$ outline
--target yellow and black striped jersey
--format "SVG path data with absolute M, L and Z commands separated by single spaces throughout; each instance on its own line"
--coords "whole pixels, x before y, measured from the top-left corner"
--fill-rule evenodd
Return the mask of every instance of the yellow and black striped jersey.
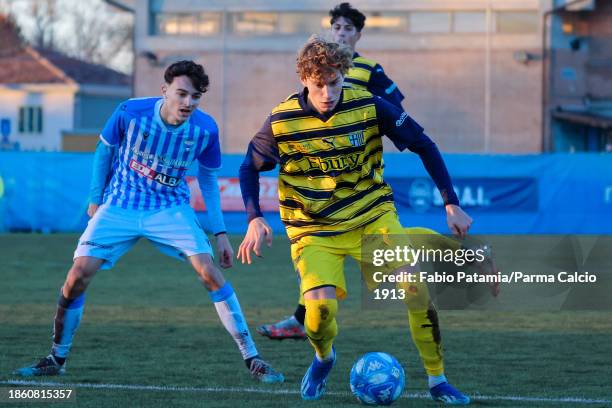
M 251 141 L 247 155 L 240 171 L 241 185 L 249 220 L 261 215 L 258 202 L 258 172 L 269 170 L 279 164 L 278 187 L 281 218 L 292 241 L 306 235 L 333 235 L 346 232 L 372 222 L 386 212 L 395 210 L 391 188 L 383 179 L 382 134 L 387 135 L 400 150 L 407 148 L 418 153 L 444 196 L 456 202 L 448 173 L 436 146 L 423 132 L 422 128 L 403 111 L 367 91 L 344 87 L 341 98 L 335 108 L 327 114 L 320 114 L 307 105 L 307 91 L 292 95 L 274 109 L 263 127 Z

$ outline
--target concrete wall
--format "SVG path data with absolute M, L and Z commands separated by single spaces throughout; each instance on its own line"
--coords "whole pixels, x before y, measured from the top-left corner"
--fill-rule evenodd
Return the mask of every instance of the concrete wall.
M 362 55 L 379 61 L 389 75 L 398 85 L 406 97 L 404 107 L 438 143 L 441 149 L 448 152 L 483 152 L 485 145 L 485 52 L 476 50 L 388 51 L 366 52 Z M 207 52 L 199 55 L 193 51 L 198 62 L 203 64 L 211 79 L 211 86 L 202 103 L 202 109 L 212 114 L 222 128 L 223 146 L 225 152 L 243 152 L 252 135 L 257 131 L 272 108 L 290 94 L 300 88 L 295 71 L 295 57 L 294 53 L 230 52 L 224 55 L 218 52 Z M 512 48 L 491 52 L 491 99 L 489 152 L 537 152 L 540 148 L 540 63 L 521 64 L 514 60 Z M 143 58 L 137 58 L 135 96 L 158 95 L 164 67 L 155 67 Z
M 381 63 L 388 75 L 395 80 L 406 97 L 404 108 L 418 121 L 445 152 L 528 153 L 541 151 L 541 47 L 541 32 L 522 34 L 457 34 L 381 34 L 366 32 L 357 47 L 360 53 Z M 150 36 L 148 1 L 139 0 L 136 9 L 136 37 L 135 96 L 158 95 L 165 66 L 178 59 L 191 58 L 203 64 L 211 78 L 211 89 L 204 97 L 202 108 L 213 115 L 221 127 L 224 152 L 241 153 L 273 107 L 299 87 L 294 68 L 297 49 L 305 42 L 308 36 L 266 37 L 241 37 L 229 34 L 215 37 Z M 550 0 L 462 1 L 458 0 L 400 1 L 355 1 L 354 5 L 365 10 L 484 10 L 489 3 L 497 10 L 531 10 L 540 11 L 549 7 Z M 189 1 L 175 0 L 162 3 L 168 11 L 189 10 L 204 10 L 265 9 L 327 10 L 334 4 L 327 2 L 274 2 L 259 0 L 247 3 L 213 1 L 205 5 Z M 515 58 L 516 52 L 528 53 L 536 58 L 524 64 Z M 155 53 L 157 60 L 144 58 L 144 52 Z

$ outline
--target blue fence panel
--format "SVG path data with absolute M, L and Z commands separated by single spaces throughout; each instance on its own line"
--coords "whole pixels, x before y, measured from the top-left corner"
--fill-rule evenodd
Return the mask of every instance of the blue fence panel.
M 586 154 L 508 155 L 444 155 L 463 208 L 474 218 L 473 233 L 555 233 L 612 234 L 612 154 Z M 86 223 L 87 198 L 93 154 L 62 153 L 0 152 L 0 230 L 67 231 L 81 231 Z M 447 233 L 442 200 L 416 154 L 385 154 L 385 178 L 393 188 L 400 219 L 404 225 L 425 226 Z M 220 177 L 237 177 L 242 155 L 225 155 Z M 245 215 L 239 212 L 226 212 L 226 223 L 230 232 L 241 233 L 246 230 Z M 282 233 L 283 229 L 277 214 L 271 213 L 266 215 L 276 231 Z M 277 172 L 273 171 L 264 175 L 275 176 Z

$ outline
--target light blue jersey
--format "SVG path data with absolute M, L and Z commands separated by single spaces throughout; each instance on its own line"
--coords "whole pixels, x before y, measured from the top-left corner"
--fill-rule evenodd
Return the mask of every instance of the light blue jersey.
M 162 97 L 130 99 L 120 104 L 106 124 L 100 136 L 103 143 L 110 146 L 117 146 L 118 150 L 113 161 L 110 180 L 105 189 L 103 202 L 126 209 L 153 210 L 189 203 L 189 189 L 184 177 L 192 162 L 197 159 L 201 165 L 209 169 L 218 169 L 221 164 L 221 157 L 217 124 L 212 117 L 199 110 L 194 111 L 190 118 L 178 127 L 169 127 L 162 120 L 160 116 Z

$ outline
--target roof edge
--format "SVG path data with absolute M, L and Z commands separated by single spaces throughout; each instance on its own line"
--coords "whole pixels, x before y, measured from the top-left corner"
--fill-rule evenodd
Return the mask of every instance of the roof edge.
M 106 3 L 123 11 L 134 13 L 135 11 L 134 9 L 119 1 L 115 0 L 104 0 Z
M 61 69 L 54 64 L 30 46 L 27 46 L 23 49 L 34 58 L 38 62 L 44 67 L 52 73 L 57 76 L 68 84 L 77 85 L 77 82 L 70 77 Z

